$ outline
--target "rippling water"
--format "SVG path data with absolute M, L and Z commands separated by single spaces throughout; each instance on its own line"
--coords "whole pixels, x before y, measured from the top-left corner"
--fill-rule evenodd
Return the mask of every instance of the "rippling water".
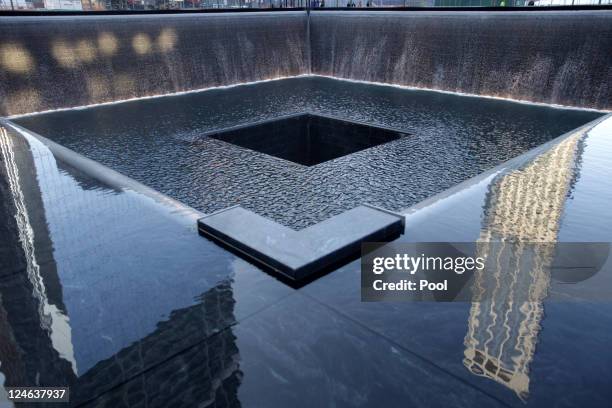
M 363 203 L 368 203 L 394 210 L 405 208 L 600 116 L 597 112 L 560 109 L 495 100 L 348 82 L 316 77 L 289 79 L 226 89 L 25 117 L 15 121 L 28 128 L 204 212 L 209 212 L 237 204 L 289 226 L 299 229 Z M 202 136 L 206 131 L 307 110 L 397 128 L 412 135 L 405 138 L 310 167 L 300 165 Z

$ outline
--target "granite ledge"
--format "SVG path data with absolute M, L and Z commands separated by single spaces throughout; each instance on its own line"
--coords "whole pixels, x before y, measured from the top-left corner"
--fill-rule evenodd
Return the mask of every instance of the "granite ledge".
M 386 210 L 364 204 L 299 231 L 286 227 L 239 206 L 233 206 L 198 219 L 198 229 L 199 233 L 232 249 L 244 257 L 276 272 L 294 282 L 306 280 L 330 267 L 359 254 L 362 242 L 382 242 L 394 239 L 404 232 L 404 216 Z

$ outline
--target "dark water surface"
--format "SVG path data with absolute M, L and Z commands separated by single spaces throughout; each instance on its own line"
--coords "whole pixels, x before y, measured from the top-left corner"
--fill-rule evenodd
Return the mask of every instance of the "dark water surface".
M 481 287 L 487 296 L 480 301 L 453 301 L 361 302 L 360 260 L 348 264 L 299 289 L 293 289 L 196 233 L 195 213 L 108 180 L 102 182 L 56 157 L 41 141 L 0 124 L 0 394 L 8 386 L 70 386 L 70 406 L 102 407 L 145 406 L 165 408 L 172 406 L 317 407 L 321 406 L 394 407 L 609 407 L 611 398 L 612 358 L 611 256 L 601 270 L 576 283 L 559 280 L 545 268 L 518 269 L 516 274 L 500 274 L 495 268 L 465 283 L 466 291 L 493 277 L 496 285 Z M 396 243 L 439 241 L 470 242 L 489 237 L 519 248 L 526 239 L 550 242 L 612 242 L 612 221 L 612 121 L 611 117 L 569 135 L 559 142 L 474 179 L 417 210 L 406 211 L 406 232 Z M 484 354 L 492 363 L 486 373 L 475 370 L 473 356 Z M 519 303 L 521 289 L 532 295 L 529 302 Z M 182 157 L 157 155 L 162 164 Z M 548 258 L 545 265 L 559 265 Z
M 495 100 L 348 82 L 317 77 L 290 79 L 224 89 L 25 117 L 15 120 L 21 125 L 104 164 L 201 211 L 210 212 L 237 204 L 289 226 L 300 229 L 363 203 L 368 203 L 394 210 L 405 208 L 600 116 L 597 112 L 560 109 Z M 396 128 L 411 135 L 398 140 L 309 167 L 202 136 L 204 132 L 304 111 L 309 111 Z

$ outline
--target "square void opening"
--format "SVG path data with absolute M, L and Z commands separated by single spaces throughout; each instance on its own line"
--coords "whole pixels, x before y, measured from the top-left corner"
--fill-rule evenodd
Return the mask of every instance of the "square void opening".
M 225 142 L 307 166 L 311 166 L 392 141 L 400 138 L 406 134 L 390 129 L 382 128 L 308 113 L 304 113 L 269 121 L 255 123 L 251 125 L 241 126 L 208 134 L 208 136 Z

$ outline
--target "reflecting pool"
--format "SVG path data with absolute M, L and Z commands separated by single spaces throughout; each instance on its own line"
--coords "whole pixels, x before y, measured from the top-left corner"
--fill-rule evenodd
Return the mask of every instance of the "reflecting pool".
M 19 118 L 17 123 L 135 179 L 192 207 L 207 213 L 237 204 L 293 228 L 300 229 L 364 203 L 371 204 L 394 210 L 405 208 L 600 116 L 598 112 L 561 109 L 497 100 L 365 84 L 316 77 L 289 79 L 183 95 L 142 100 L 79 110 L 73 110 Z M 231 145 L 203 135 L 207 132 L 306 111 L 397 129 L 409 136 L 316 165 L 306 166 L 276 157 Z

